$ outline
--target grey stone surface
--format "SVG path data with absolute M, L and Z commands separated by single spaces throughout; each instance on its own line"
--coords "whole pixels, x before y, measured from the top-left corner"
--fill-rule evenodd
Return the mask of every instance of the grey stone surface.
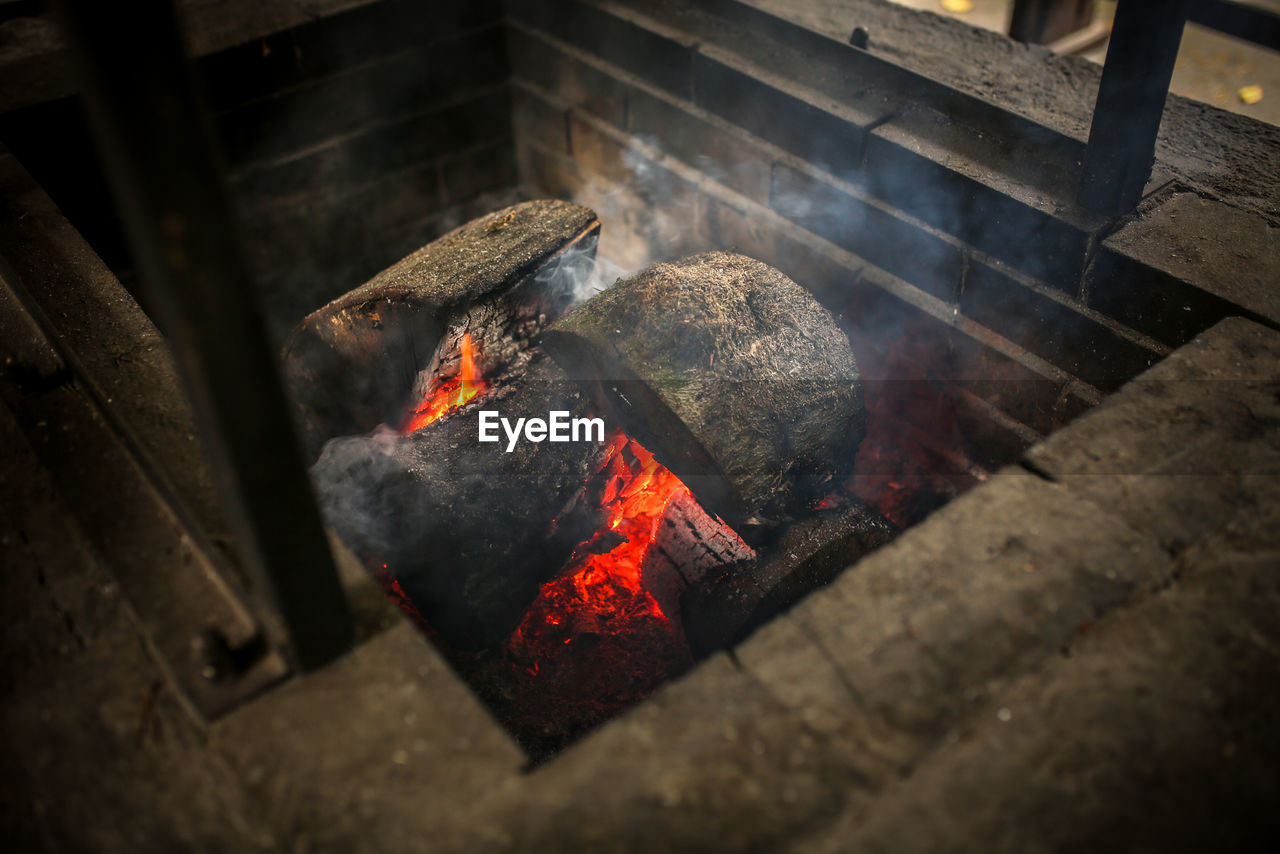
M 1058 650 L 1082 625 L 1139 593 L 1167 582 L 1173 572 L 1170 560 L 1152 543 L 1096 507 L 1030 475 L 1009 468 L 849 570 L 828 587 L 799 604 L 788 617 L 801 631 L 768 626 L 742 646 L 738 655 L 764 679 L 785 676 L 776 689 L 793 703 L 815 704 L 786 674 L 808 672 L 788 661 L 795 654 L 800 662 L 813 654 L 802 645 L 779 642 L 779 635 L 806 639 L 826 653 L 848 690 L 825 700 L 857 708 L 848 723 L 853 738 L 875 744 L 869 733 L 886 728 L 890 745 L 904 736 L 908 740 L 894 748 L 906 767 L 986 695 L 988 681 L 1018 673 Z
M 9 259 L 20 281 L 76 356 L 151 460 L 158 472 L 208 537 L 217 544 L 230 544 L 228 523 L 218 502 L 206 449 L 196 430 L 194 418 L 168 349 L 155 326 L 53 202 L 7 150 L 0 150 L 0 190 L 6 201 L 0 208 L 0 251 Z
M 1175 555 L 1246 507 L 1261 509 L 1280 499 L 1280 333 L 1239 317 L 1223 321 L 1163 361 L 1067 429 L 1027 452 L 1028 463 L 1064 488 L 1102 507 L 1105 511 L 1155 539 Z
M 208 745 L 150 656 L 149 643 L 111 574 L 100 564 L 61 494 L 76 484 L 54 483 L 20 432 L 9 410 L 0 404 L 0 740 L 0 816 L 8 851 L 88 851 L 190 850 L 240 852 L 275 848 L 275 841 L 255 803 L 246 798 L 234 773 Z
M 1280 503 L 1260 512 L 1250 507 L 1182 557 L 1178 581 L 1099 622 L 1024 677 L 1001 686 L 952 732 L 950 741 L 870 805 L 858 805 L 796 851 L 892 851 L 1269 851 L 1280 837 L 1280 744 L 1274 736 L 1280 705 L 1277 677 L 1280 634 L 1275 617 L 1280 601 Z
M 940 15 L 924 14 L 884 0 L 746 0 L 751 5 L 843 41 L 855 26 L 864 26 L 870 33 L 870 51 L 970 94 L 994 101 L 1017 113 L 1080 141 L 1087 139 L 1101 67 L 1079 57 L 1059 56 Z M 1280 161 L 1274 154 L 1280 143 L 1280 128 L 1172 94 L 1168 100 L 1157 146 L 1157 166 L 1168 176 L 1205 190 L 1238 208 L 1259 212 L 1273 221 L 1280 217 Z
M 410 850 L 441 847 L 444 840 L 483 836 L 484 824 L 471 814 L 472 806 L 503 783 L 516 777 L 524 756 L 450 670 L 429 642 L 407 621 L 400 622 L 325 670 L 295 681 L 224 718 L 211 729 L 210 740 L 263 806 L 271 828 L 282 838 L 320 850 Z
M 1104 240 L 1087 285 L 1090 305 L 1168 343 L 1180 344 L 1223 317 L 1244 311 L 1273 324 L 1280 323 L 1280 296 L 1273 284 L 1280 278 L 1280 228 L 1259 216 L 1193 193 L 1178 191 L 1156 200 Z
M 846 788 L 857 783 L 857 772 L 843 763 L 792 714 L 721 653 L 705 662 L 691 676 L 667 686 L 646 702 L 522 779 L 510 781 L 484 808 L 481 836 L 491 838 L 490 847 L 459 839 L 444 850 L 489 850 L 610 852 L 779 850 L 793 836 L 837 810 Z
M 1192 281 L 1212 293 L 1276 322 L 1280 322 L 1280 294 L 1270 287 L 1280 275 L 1280 228 L 1255 215 L 1232 208 L 1220 202 L 1183 192 L 1174 195 L 1149 214 L 1129 222 L 1105 241 L 1105 248 L 1128 255 L 1147 265 L 1177 278 Z

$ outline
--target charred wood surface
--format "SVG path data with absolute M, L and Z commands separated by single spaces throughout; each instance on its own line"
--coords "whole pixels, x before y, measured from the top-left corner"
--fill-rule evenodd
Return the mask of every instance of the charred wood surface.
M 545 346 L 571 375 L 587 381 L 600 401 L 626 429 L 684 481 L 706 506 L 734 524 L 770 524 L 806 511 L 848 473 L 865 430 L 865 412 L 857 367 L 846 336 L 810 293 L 770 266 L 738 254 L 715 252 L 654 266 L 598 295 L 553 324 L 544 336 Z
M 415 252 L 362 285 L 309 315 L 292 333 L 283 351 L 286 381 L 313 458 L 328 438 L 369 432 L 380 423 L 397 424 L 418 375 L 436 352 L 444 333 L 460 328 L 480 337 L 487 364 L 495 364 L 543 324 L 558 317 L 572 302 L 574 279 L 582 267 L 575 260 L 592 261 L 599 224 L 593 211 L 567 202 L 546 200 L 523 203 L 468 222 Z
M 680 599 L 686 590 L 702 581 L 706 575 L 717 576 L 728 566 L 754 557 L 754 551 L 726 524 L 703 509 L 690 493 L 675 496 L 667 507 L 653 543 L 647 553 L 641 571 L 641 582 L 668 616 L 678 619 L 680 611 Z
M 836 510 L 824 512 L 795 524 L 773 542 L 761 547 L 758 558 L 745 560 L 707 572 L 688 588 L 681 600 L 681 613 L 686 637 L 695 656 L 701 657 L 735 645 L 768 620 L 788 609 L 808 593 L 833 581 L 842 571 L 897 536 L 898 528 L 856 500 Z
M 606 447 L 594 442 L 516 442 L 509 453 L 506 442 L 479 443 L 478 420 L 480 409 L 544 416 L 550 410 L 566 410 L 573 417 L 589 417 L 590 399 L 545 356 L 533 360 L 521 380 L 500 386 L 437 422 L 405 436 L 384 429 L 370 436 L 337 439 L 329 443 L 311 471 L 326 519 L 342 539 L 373 569 L 386 568 L 444 643 L 460 648 L 492 647 L 502 642 L 518 623 L 544 581 L 566 563 L 590 522 L 575 525 L 566 519 L 594 512 L 580 505 L 584 485 Z

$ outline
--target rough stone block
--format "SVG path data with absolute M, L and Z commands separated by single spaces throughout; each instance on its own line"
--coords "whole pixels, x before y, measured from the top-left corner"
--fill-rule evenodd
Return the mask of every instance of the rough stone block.
M 650 700 L 617 719 L 533 774 L 528 783 L 487 803 L 488 822 L 497 823 L 510 849 L 525 851 L 560 850 L 606 850 L 620 852 L 738 850 L 775 850 L 839 805 L 846 790 L 859 784 L 858 772 L 802 725 L 799 719 L 722 654 L 702 663 L 690 676 L 663 688 Z M 459 841 L 454 850 L 475 850 Z
M 210 733 L 211 740 L 255 795 L 276 806 L 269 815 L 275 830 L 287 839 L 303 828 L 323 848 L 369 847 L 373 827 L 382 840 L 413 837 L 415 828 L 430 826 L 438 835 L 464 838 L 472 833 L 460 804 L 480 800 L 515 774 L 525 758 L 424 637 L 408 621 L 402 621 L 325 670 L 296 679 L 220 720 Z M 423 799 L 428 790 L 448 795 Z
M 1044 667 L 994 691 L 935 753 L 914 767 L 910 776 L 869 806 L 858 802 L 823 830 L 821 843 L 809 842 L 806 851 L 911 851 L 1146 850 L 1264 850 L 1277 833 L 1274 805 L 1280 798 L 1280 749 L 1273 732 L 1280 709 L 1279 627 L 1274 617 L 1280 606 L 1280 576 L 1275 569 L 1280 550 L 1280 517 L 1274 504 L 1228 533 L 1187 552 L 1179 582 L 1103 619 L 1073 639 L 1068 655 L 1049 657 Z
M 1280 490 L 1280 333 L 1240 317 L 1223 321 L 1132 382 L 1084 418 L 1030 451 L 1026 460 L 1036 470 L 1130 525 L 1154 537 L 1174 554 L 1238 515 L 1278 500 Z
M 1088 304 L 1171 346 L 1179 346 L 1227 315 L 1242 314 L 1280 324 L 1280 294 L 1275 286 L 1280 273 L 1280 230 L 1259 217 L 1192 193 L 1175 193 L 1152 211 L 1144 212 L 1104 240 L 1088 284 Z
M 914 738 L 920 751 L 939 738 L 986 693 L 989 681 L 1023 672 L 1059 650 L 1082 625 L 1140 593 L 1167 582 L 1173 565 L 1156 544 L 1101 509 L 1061 488 L 1011 468 L 937 512 L 930 519 L 845 572 L 831 586 L 810 596 L 790 615 L 821 648 L 827 650 L 853 693 L 863 698 L 860 712 Z

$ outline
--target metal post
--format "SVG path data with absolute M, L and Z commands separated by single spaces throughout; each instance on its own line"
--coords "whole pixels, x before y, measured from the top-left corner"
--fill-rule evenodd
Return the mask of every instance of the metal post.
M 1193 0 L 1119 0 L 1093 117 L 1078 201 L 1084 208 L 1112 214 L 1131 209 L 1141 197 L 1153 164 L 1156 140 L 1181 39 L 1182 32 Z
M 319 666 L 348 649 L 353 639 L 350 617 L 310 488 L 278 373 L 277 359 L 262 318 L 222 182 L 222 173 L 207 133 L 170 0 L 141 0 L 125 5 L 94 0 L 57 0 L 53 3 L 80 67 L 90 122 L 141 277 L 147 306 L 171 345 L 206 440 L 238 538 L 239 553 L 255 581 L 274 602 L 276 614 L 263 610 L 269 638 L 292 649 L 293 660 L 305 670 Z

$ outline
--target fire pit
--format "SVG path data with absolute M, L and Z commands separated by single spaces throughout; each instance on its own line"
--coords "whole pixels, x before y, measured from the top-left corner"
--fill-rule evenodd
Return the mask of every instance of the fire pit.
M 324 441 L 312 472 L 327 520 L 394 600 L 438 645 L 533 755 L 542 756 L 691 667 L 695 658 L 736 640 L 799 594 L 798 566 L 837 539 L 847 561 L 889 538 L 891 527 L 842 491 L 866 428 L 861 386 L 846 336 L 808 293 L 768 265 L 731 253 L 710 253 L 651 267 L 571 307 L 589 279 L 599 226 L 592 211 L 566 203 L 528 202 L 476 219 L 442 237 L 302 321 L 285 350 L 288 375 L 313 448 Z M 807 547 L 798 549 L 789 525 L 814 520 L 824 509 L 846 522 L 841 538 L 811 533 Z
M 224 174 L 194 138 L 204 116 L 179 88 L 178 42 L 105 4 L 63 4 L 99 16 L 81 43 L 138 76 L 98 75 L 125 141 L 103 149 L 134 195 L 165 202 L 122 217 L 153 237 L 125 249 L 74 99 L 11 109 L 0 127 L 6 330 L 5 398 L 12 581 L 14 803 L 34 806 L 18 847 L 98 848 L 114 839 L 242 850 L 269 845 L 347 850 L 808 850 L 1247 847 L 1273 839 L 1276 796 L 1276 412 L 1276 130 L 1170 97 L 1156 136 L 1151 99 L 1142 99 L 1156 157 L 1105 138 L 1136 123 L 1101 88 L 1098 145 L 1089 144 L 1097 70 L 879 1 L 536 0 L 420 6 L 395 0 L 325 2 L 230 22 L 221 4 L 196 3 L 193 36 L 250 251 L 244 265 L 218 197 Z M 59 43 L 6 40 L 0 66 L 55 73 L 11 74 L 3 97 L 70 96 Z M 287 344 L 285 369 L 334 527 L 340 574 L 331 562 L 272 366 L 300 317 L 327 303 Z M 709 292 L 715 267 L 762 296 L 740 305 Z M 186 320 L 159 333 L 125 289 L 137 284 L 148 312 L 176 303 Z M 159 267 L 191 287 L 142 292 Z M 1118 27 L 1116 41 L 1161 44 L 1148 28 Z M 223 473 L 241 481 L 225 503 L 210 486 Z M 1166 4 L 1121 3 L 1167 23 Z M 4 34 L 37 4 L 15 3 Z M 257 329 L 255 288 L 274 338 Z

